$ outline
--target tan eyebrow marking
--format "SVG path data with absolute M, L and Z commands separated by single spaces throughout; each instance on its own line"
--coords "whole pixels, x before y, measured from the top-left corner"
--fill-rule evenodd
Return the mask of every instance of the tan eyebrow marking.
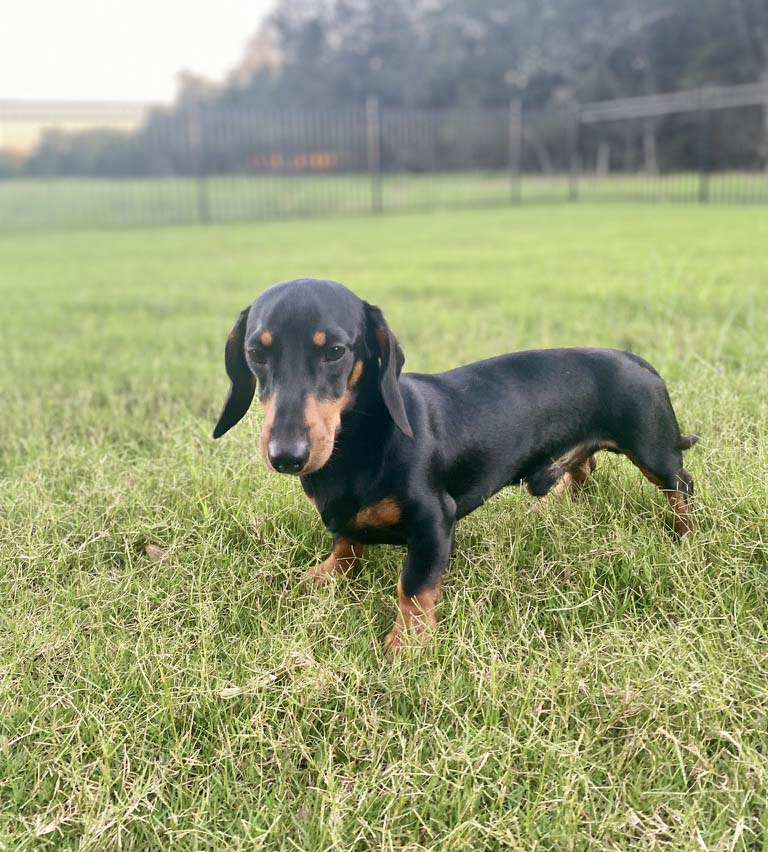
M 259 340 L 263 346 L 268 347 L 272 345 L 272 335 L 270 331 L 266 330 L 261 333 Z
M 360 360 L 356 361 L 348 381 L 348 388 L 353 388 L 358 382 L 363 371 L 363 362 Z
M 319 347 L 324 346 L 327 339 L 326 332 L 321 330 L 317 330 L 314 334 L 312 339 L 314 344 Z

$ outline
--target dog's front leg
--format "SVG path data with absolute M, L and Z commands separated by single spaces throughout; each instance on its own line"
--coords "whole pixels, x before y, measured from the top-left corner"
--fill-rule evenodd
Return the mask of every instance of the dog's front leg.
M 322 583 L 347 572 L 353 567 L 362 554 L 363 547 L 342 536 L 336 535 L 334 539 L 332 552 L 323 562 L 306 570 L 303 575 L 303 581 L 318 584 Z
M 414 533 L 408 538 L 408 550 L 398 585 L 398 616 L 384 643 L 385 652 L 397 653 L 410 636 L 419 643 L 429 639 L 429 634 L 436 626 L 436 610 L 439 600 L 442 574 L 448 562 L 453 544 L 455 525 L 455 503 L 448 511 L 446 506 L 434 513 L 430 513 L 413 524 Z

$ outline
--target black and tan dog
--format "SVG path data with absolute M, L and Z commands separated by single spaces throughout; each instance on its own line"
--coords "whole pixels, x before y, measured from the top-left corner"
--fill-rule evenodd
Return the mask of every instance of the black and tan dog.
M 604 349 L 555 349 L 506 354 L 439 374 L 400 374 L 405 357 L 380 311 L 337 282 L 303 279 L 272 286 L 240 315 L 226 343 L 225 364 L 232 385 L 213 437 L 221 437 L 247 413 L 257 387 L 265 411 L 260 450 L 267 465 L 276 472 L 296 474 L 334 538 L 331 555 L 307 574 L 318 581 L 351 568 L 365 544 L 404 544 L 408 548 L 399 583 L 399 615 L 384 644 L 390 650 L 398 649 L 406 631 L 419 635 L 434 625 L 441 580 L 453 546 L 455 524 L 505 486 L 524 482 L 536 497 L 582 485 L 594 470 L 594 455 L 599 449 L 625 454 L 667 497 L 673 510 L 675 531 L 683 537 L 692 531 L 688 500 L 693 492 L 693 479 L 683 467 L 681 451 L 690 447 L 697 437 L 681 435 L 665 384 L 650 364 L 630 353 Z

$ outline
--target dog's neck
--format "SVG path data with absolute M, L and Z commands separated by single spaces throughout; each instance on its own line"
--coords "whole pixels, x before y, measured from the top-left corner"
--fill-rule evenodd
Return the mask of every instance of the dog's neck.
M 354 445 L 355 458 L 360 458 L 358 453 L 360 444 L 376 449 L 380 449 L 386 434 L 393 424 L 382 398 L 379 386 L 379 365 L 376 359 L 366 361 L 358 383 L 352 391 L 350 400 L 341 417 L 341 426 L 336 439 L 336 449 L 334 453 L 343 453 L 344 449 Z

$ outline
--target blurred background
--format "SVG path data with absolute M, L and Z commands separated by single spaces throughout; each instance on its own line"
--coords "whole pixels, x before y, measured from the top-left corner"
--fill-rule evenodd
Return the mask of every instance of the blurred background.
M 73 4 L 26 3 L 6 19 L 0 76 L 0 229 L 243 221 L 268 218 L 569 200 L 768 201 L 768 4 L 763 0 L 299 0 L 149 3 L 83 0 Z

